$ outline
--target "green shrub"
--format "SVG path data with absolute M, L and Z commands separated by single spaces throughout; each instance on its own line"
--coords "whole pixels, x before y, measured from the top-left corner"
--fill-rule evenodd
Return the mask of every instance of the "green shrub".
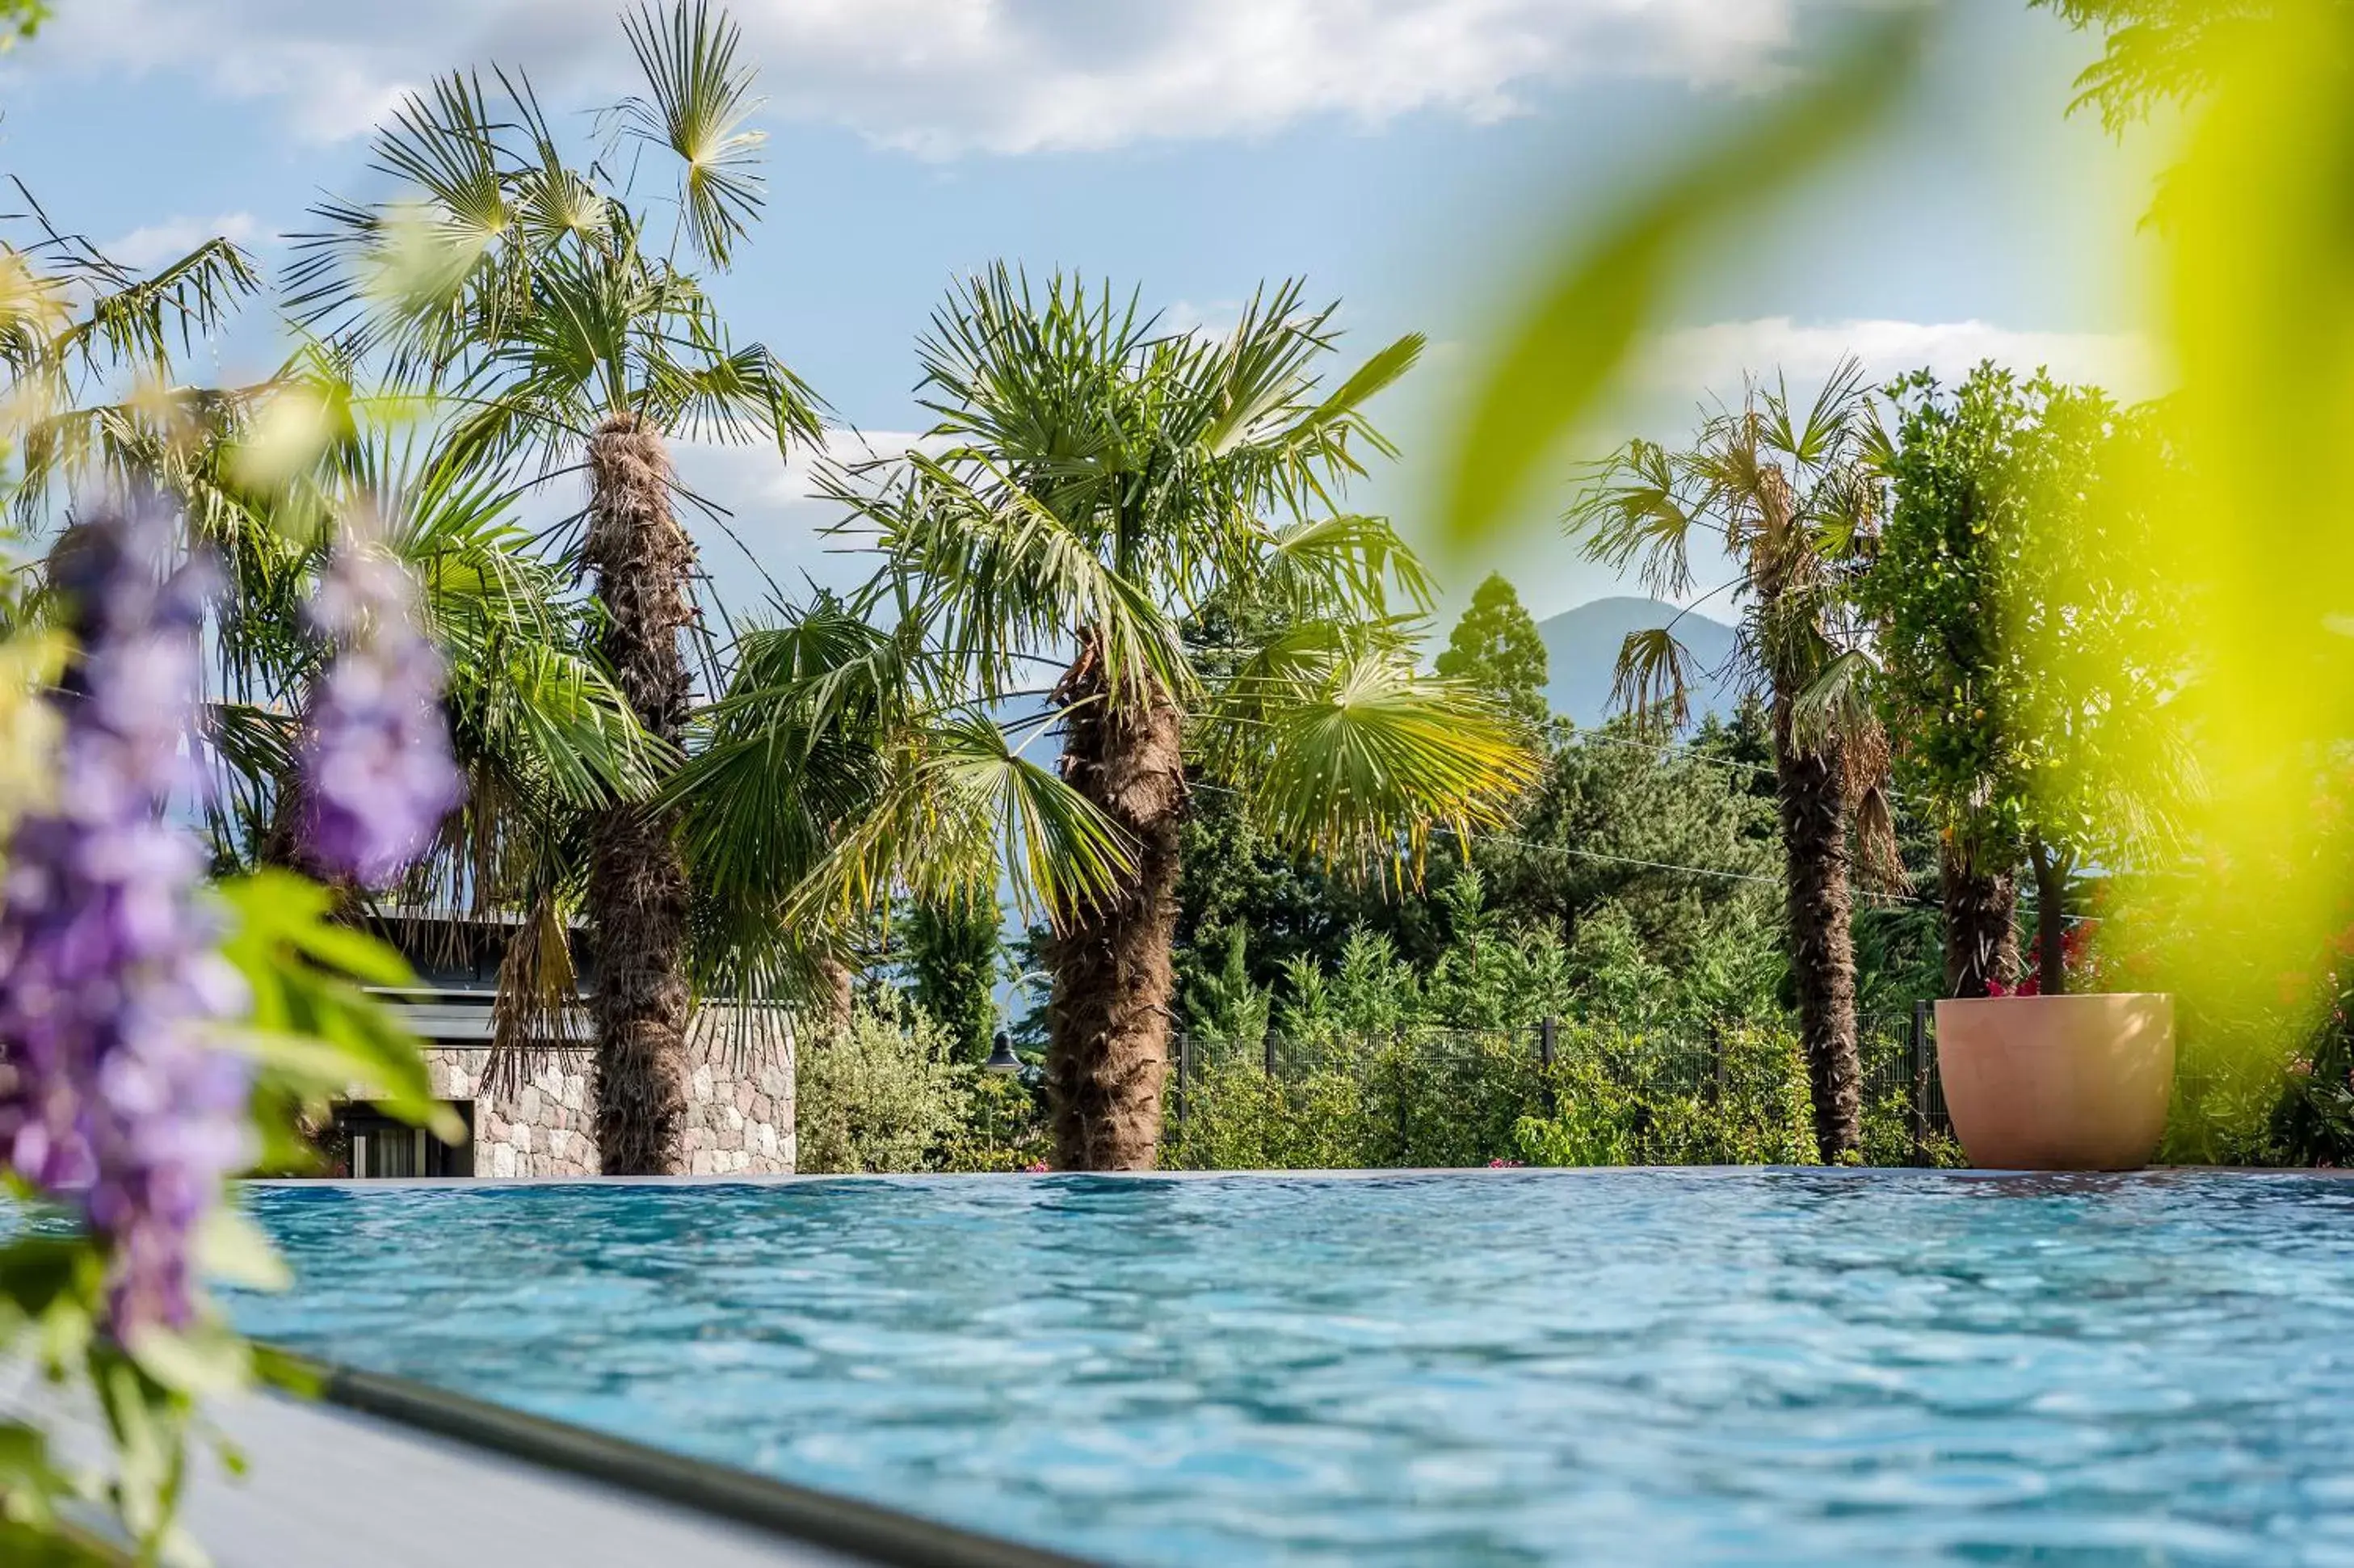
M 1606 1024 L 1562 1024 L 1549 1071 L 1531 1033 L 1439 1033 L 1371 1040 L 1331 1039 L 1278 1051 L 1278 1072 L 1267 1073 L 1263 1042 L 1196 1042 L 1182 1083 L 1173 1086 L 1166 1166 L 1195 1170 L 1469 1167 L 1506 1160 L 1551 1165 L 1813 1163 L 1816 1158 L 1807 1075 L 1796 1037 L 1786 1027 L 1737 1022 L 1691 1031 L 1645 1033 Z M 1866 1152 L 1873 1164 L 1905 1165 L 1914 1158 L 1907 1086 L 1893 1080 L 1865 1106 Z M 1933 1163 L 1960 1162 L 1950 1140 L 1932 1140 Z
M 1553 1165 L 1812 1163 L 1816 1157 L 1805 1067 L 1795 1038 L 1786 1031 L 1737 1023 L 1722 1027 L 1707 1043 L 1684 1044 L 1645 1034 L 1582 1028 L 1563 1042 L 1551 1080 L 1552 1107 L 1522 1119 L 1516 1129 L 1520 1155 L 1530 1163 Z
M 2305 1119 L 2293 1114 L 2309 1067 L 2285 1030 L 2269 1040 L 2248 1032 L 2211 1029 L 2184 1028 L 2179 1036 L 2175 1086 L 2158 1160 L 2164 1164 L 2255 1166 L 2311 1163 L 2327 1151 L 2320 1147 L 2306 1147 L 2305 1139 L 2282 1137 Z
M 1364 1086 L 1352 1066 L 1319 1065 L 1302 1072 L 1268 1075 L 1257 1050 L 1204 1048 L 1200 1067 L 1181 1085 L 1162 1163 L 1172 1169 L 1214 1170 L 1267 1169 L 1271 1170 L 1349 1169 L 1368 1167 Z
M 954 1044 L 948 1031 L 887 989 L 856 1003 L 848 1030 L 802 1041 L 797 1055 L 795 1116 L 799 1171 L 814 1173 L 880 1173 L 938 1170 L 971 1116 L 976 1070 L 951 1060 Z
M 974 1073 L 965 1114 L 936 1157 L 936 1169 L 958 1172 L 1023 1171 L 1052 1160 L 1051 1129 L 1040 1092 L 1019 1075 Z
M 1364 1141 L 1367 1165 L 1397 1168 L 1467 1167 L 1518 1157 L 1516 1130 L 1522 1119 L 1543 1103 L 1544 1074 L 1532 1033 L 1452 1034 L 1427 1043 L 1395 1043 L 1374 1054 L 1366 1071 Z
M 1872 1167 L 1900 1167 L 1920 1163 L 1932 1168 L 1961 1168 L 1968 1163 L 1958 1144 L 1951 1137 L 1930 1128 L 1923 1159 L 1916 1161 L 1912 1087 L 1914 1067 L 1909 1036 L 1867 1033 L 1860 1044 L 1865 1080 L 1860 1146 L 1862 1164 Z

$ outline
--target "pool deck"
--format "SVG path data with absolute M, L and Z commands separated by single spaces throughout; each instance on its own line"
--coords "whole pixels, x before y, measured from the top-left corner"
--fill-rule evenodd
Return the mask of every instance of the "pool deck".
M 228 1476 L 208 1445 L 198 1441 L 181 1520 L 218 1568 L 415 1568 L 419 1563 L 615 1568 L 1084 1568 L 1076 1560 L 971 1534 L 848 1499 L 832 1498 L 369 1373 L 333 1372 L 323 1403 L 258 1391 L 207 1403 L 207 1416 L 247 1461 L 243 1478 Z M 0 1413 L 40 1416 L 69 1462 L 102 1463 L 103 1434 L 88 1406 L 67 1407 L 25 1367 L 0 1372 Z
M 189 1497 L 186 1523 L 222 1568 L 334 1563 L 345 1568 L 398 1568 L 421 1563 L 563 1563 L 571 1568 L 642 1568 L 648 1564 L 707 1564 L 711 1568 L 849 1568 L 864 1561 L 807 1547 L 440 1438 L 405 1431 L 378 1419 L 266 1394 L 234 1401 L 220 1413 L 221 1425 L 249 1460 L 247 1478 L 232 1482 L 213 1467 Z

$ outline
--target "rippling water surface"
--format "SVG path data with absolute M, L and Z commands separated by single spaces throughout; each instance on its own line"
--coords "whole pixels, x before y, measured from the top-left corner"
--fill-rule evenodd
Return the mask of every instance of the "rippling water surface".
M 932 1178 L 760 1186 L 260 1189 L 254 1204 L 297 1268 L 292 1295 L 236 1303 L 246 1329 L 317 1353 L 997 1532 L 1133 1564 L 2354 1563 L 2354 1182 L 2316 1176 L 2011 1179 L 1837 1173 L 1621 1171 L 1315 1179 Z

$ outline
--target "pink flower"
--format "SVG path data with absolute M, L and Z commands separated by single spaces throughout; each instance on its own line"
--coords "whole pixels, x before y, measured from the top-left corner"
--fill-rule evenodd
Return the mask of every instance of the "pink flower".
M 1048 1162 L 1042 1160 L 1036 1160 L 1023 1167 L 1023 1172 L 1033 1174 L 1043 1174 L 1051 1172 L 1051 1167 Z

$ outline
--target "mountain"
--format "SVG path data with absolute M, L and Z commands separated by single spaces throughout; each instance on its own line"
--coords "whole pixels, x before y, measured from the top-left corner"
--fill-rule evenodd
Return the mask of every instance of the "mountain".
M 1609 715 L 1614 669 L 1625 638 L 1631 632 L 1662 627 L 1675 620 L 1676 635 L 1693 657 L 1689 672 L 1695 686 L 1691 704 L 1695 716 L 1731 707 L 1730 695 L 1720 691 L 1709 673 L 1727 662 L 1736 634 L 1729 626 L 1662 602 L 1638 597 L 1613 597 L 1588 602 L 1538 623 L 1548 655 L 1548 695 L 1555 710 L 1583 726 L 1597 724 Z

